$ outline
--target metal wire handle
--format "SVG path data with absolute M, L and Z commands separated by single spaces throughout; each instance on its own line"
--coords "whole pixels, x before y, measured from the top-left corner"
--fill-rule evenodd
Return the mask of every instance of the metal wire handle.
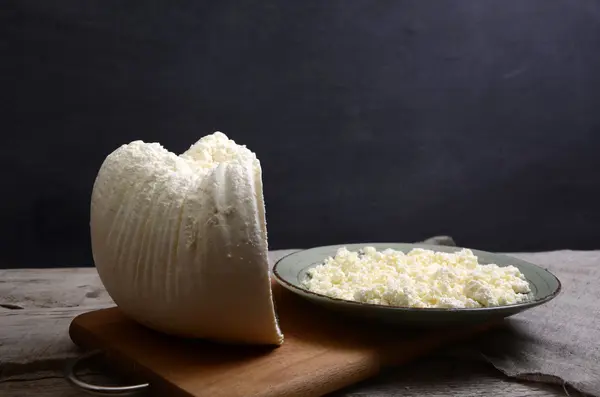
M 84 361 L 88 360 L 103 354 L 101 350 L 94 350 L 68 362 L 65 371 L 65 377 L 70 384 L 89 394 L 101 396 L 127 396 L 138 395 L 148 389 L 150 385 L 146 383 L 128 386 L 110 386 L 92 385 L 78 378 L 76 372 L 78 365 Z

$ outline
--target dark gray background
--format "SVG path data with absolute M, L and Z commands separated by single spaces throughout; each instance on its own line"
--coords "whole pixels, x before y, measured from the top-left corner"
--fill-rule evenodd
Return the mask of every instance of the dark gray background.
M 1 75 L 0 165 L 2 184 L 0 235 L 0 266 L 77 266 L 91 263 L 88 223 L 89 198 L 94 177 L 104 157 L 119 145 L 135 139 L 158 141 L 178 153 L 202 136 L 219 129 L 257 153 L 263 164 L 270 244 L 273 249 L 369 241 L 413 241 L 437 234 L 451 234 L 459 245 L 501 251 L 598 248 L 600 217 L 600 9 L 599 1 L 546 0 L 388 1 L 183 1 L 22 0 L 2 2 L 0 23 Z

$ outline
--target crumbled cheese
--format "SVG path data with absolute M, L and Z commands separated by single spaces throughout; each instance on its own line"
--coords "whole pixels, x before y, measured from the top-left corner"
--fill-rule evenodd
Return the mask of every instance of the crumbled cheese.
M 352 252 L 344 247 L 339 249 L 334 257 L 329 257 L 321 264 L 310 269 L 304 284 L 309 291 L 336 298 L 365 303 L 394 306 L 422 308 L 471 308 L 496 306 L 514 304 L 529 300 L 529 284 L 522 273 L 514 266 L 501 267 L 494 264 L 479 264 L 478 259 L 469 248 L 453 253 L 448 253 L 416 248 L 407 253 L 391 249 L 379 251 L 372 247 L 366 247 L 358 252 Z

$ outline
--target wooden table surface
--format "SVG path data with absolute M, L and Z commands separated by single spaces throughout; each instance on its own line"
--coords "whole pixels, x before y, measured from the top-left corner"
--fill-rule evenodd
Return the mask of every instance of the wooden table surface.
M 61 269 L 24 269 L 0 270 L 0 397 L 73 397 L 86 395 L 67 384 L 62 374 L 66 360 L 81 354 L 68 338 L 68 326 L 73 317 L 84 312 L 114 305 L 104 289 L 94 268 L 65 268 Z M 439 352 L 434 356 L 406 366 L 392 369 L 370 381 L 335 394 L 336 397 L 347 396 L 475 396 L 487 395 L 498 396 L 565 396 L 562 387 L 537 383 L 529 383 L 510 379 L 476 357 L 464 353 L 469 350 L 457 348 L 452 351 Z M 271 262 L 292 250 L 271 252 Z M 93 377 L 94 373 L 87 371 Z

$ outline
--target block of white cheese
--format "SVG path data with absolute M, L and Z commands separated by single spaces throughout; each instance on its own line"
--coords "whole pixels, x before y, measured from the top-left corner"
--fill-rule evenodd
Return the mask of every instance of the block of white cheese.
M 217 132 L 201 139 L 179 157 L 156 143 L 132 142 L 120 147 L 107 156 L 98 173 L 92 192 L 90 225 L 93 257 L 101 279 L 109 294 L 124 313 L 138 322 L 163 333 L 186 337 L 202 338 L 233 343 L 279 345 L 284 341 L 276 319 L 269 277 L 267 235 L 260 162 L 253 152 Z

